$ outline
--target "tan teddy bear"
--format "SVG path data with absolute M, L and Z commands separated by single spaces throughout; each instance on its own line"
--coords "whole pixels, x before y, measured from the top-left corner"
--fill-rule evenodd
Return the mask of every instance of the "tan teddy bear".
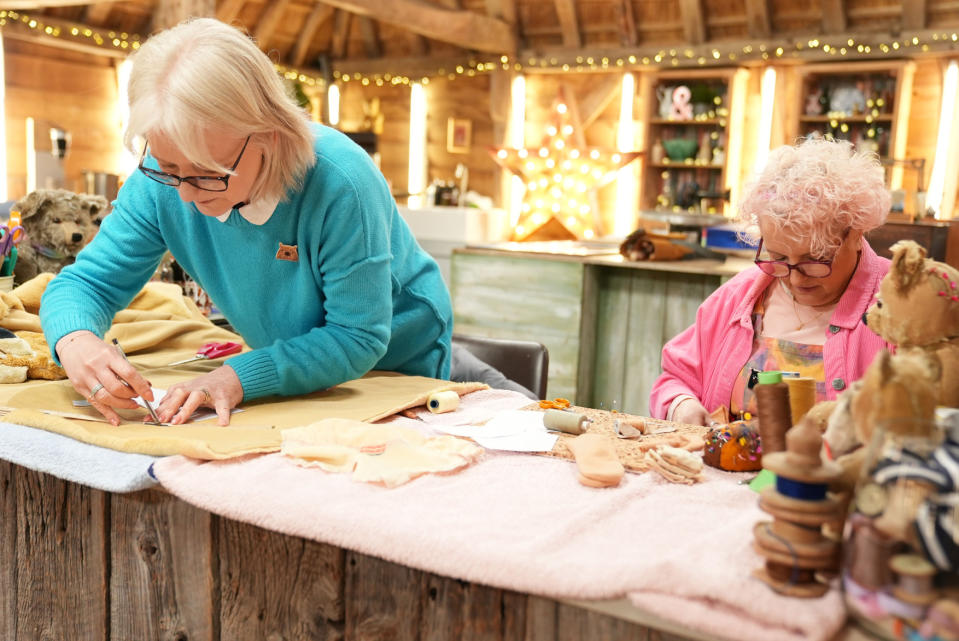
M 897 352 L 919 350 L 934 354 L 938 357 L 943 372 L 940 381 L 939 404 L 950 407 L 959 407 L 959 271 L 948 265 L 926 258 L 926 251 L 913 241 L 899 241 L 892 247 L 893 257 L 889 272 L 881 283 L 876 302 L 867 311 L 865 320 L 868 327 L 888 342 L 897 346 Z
M 14 274 L 17 283 L 23 283 L 42 272 L 57 273 L 62 267 L 73 263 L 77 254 L 94 236 L 109 204 L 102 196 L 79 194 L 64 189 L 38 189 L 14 204 L 13 209 L 19 211 L 25 234 L 18 248 L 19 253 Z

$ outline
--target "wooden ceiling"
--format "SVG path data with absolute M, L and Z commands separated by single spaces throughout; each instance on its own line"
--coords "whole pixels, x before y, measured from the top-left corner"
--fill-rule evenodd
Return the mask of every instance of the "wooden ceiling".
M 451 60 L 474 58 L 497 60 L 502 54 L 518 59 L 535 56 L 584 56 L 604 52 L 640 52 L 673 47 L 720 47 L 742 42 L 798 42 L 822 35 L 893 38 L 959 29 L 959 0 L 271 0 L 217 0 L 214 5 L 217 18 L 246 28 L 275 62 L 294 68 L 325 71 L 355 68 L 367 72 L 395 68 L 398 62 L 408 67 L 435 67 Z M 92 1 L 66 0 L 0 0 L 0 10 L 14 10 L 56 26 L 84 26 L 103 31 L 149 36 L 164 5 L 185 0 Z M 43 32 L 14 23 L 3 28 L 5 36 L 43 38 Z

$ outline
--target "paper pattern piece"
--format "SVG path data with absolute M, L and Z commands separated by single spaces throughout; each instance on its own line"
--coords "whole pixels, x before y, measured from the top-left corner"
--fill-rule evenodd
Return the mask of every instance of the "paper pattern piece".
M 548 432 L 543 423 L 543 412 L 512 410 L 499 413 L 482 426 L 453 426 L 433 425 L 433 429 L 457 436 L 468 437 L 488 449 L 522 452 L 546 452 L 551 451 L 559 435 Z

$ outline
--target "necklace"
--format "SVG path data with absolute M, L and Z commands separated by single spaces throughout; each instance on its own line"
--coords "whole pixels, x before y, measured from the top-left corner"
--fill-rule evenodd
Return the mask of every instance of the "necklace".
M 830 305 L 825 309 L 822 310 L 817 314 L 805 320 L 802 319 L 799 312 L 797 303 L 794 296 L 781 278 L 779 282 L 781 286 L 791 300 L 793 304 L 794 313 L 798 324 L 793 331 L 800 331 L 809 324 L 820 319 L 825 314 L 830 312 L 834 309 L 835 305 Z

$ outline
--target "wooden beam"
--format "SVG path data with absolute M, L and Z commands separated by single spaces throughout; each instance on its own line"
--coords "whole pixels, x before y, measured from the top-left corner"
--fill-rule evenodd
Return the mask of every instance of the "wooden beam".
M 382 22 L 400 27 L 436 40 L 451 43 L 460 47 L 484 52 L 514 54 L 519 44 L 511 26 L 504 21 L 466 10 L 454 11 L 412 0 L 392 0 L 388 3 L 381 0 L 322 0 L 327 4 L 361 15 L 372 17 Z
M 216 11 L 216 18 L 222 22 L 229 24 L 236 20 L 239 15 L 242 8 L 245 3 L 245 0 L 221 0 Z
M 701 0 L 679 0 L 680 9 L 685 37 L 687 43 L 697 45 L 706 41 L 706 31 Z
M 377 29 L 376 24 L 372 19 L 366 16 L 359 17 L 359 25 L 365 51 L 368 58 L 380 58 L 382 55 L 381 45 Z
M 296 42 L 289 56 L 289 63 L 295 66 L 302 65 L 308 52 L 315 33 L 319 26 L 331 18 L 335 12 L 334 8 L 318 3 L 314 6 L 303 25 L 301 29 Z
M 561 29 L 564 46 L 574 48 L 580 48 L 582 44 L 577 17 L 576 16 L 574 0 L 554 0 L 555 8 L 558 16 Z
M 216 13 L 215 0 L 158 0 L 153 7 L 152 22 L 152 32 L 172 27 L 189 18 L 196 17 L 213 17 Z
M 588 128 L 613 100 L 619 96 L 622 88 L 622 74 L 611 74 L 600 80 L 597 85 L 579 104 L 579 115 L 582 128 Z
M 751 38 L 766 38 L 770 36 L 771 30 L 771 24 L 769 15 L 768 0 L 745 0 L 746 7 L 747 25 L 748 33 Z M 902 0 L 906 2 L 910 0 Z
M 289 0 L 274 0 L 267 3 L 257 22 L 255 30 L 253 34 L 256 41 L 261 49 L 266 50 L 270 39 L 285 11 L 289 4 Z
M 509 24 L 515 25 L 518 21 L 515 0 L 486 0 L 487 13 L 490 17 L 502 20 Z
M 382 58 L 375 60 L 360 60 L 356 59 L 340 60 L 333 60 L 332 65 L 335 70 L 344 74 L 354 74 L 371 75 L 388 73 L 397 76 L 418 77 L 435 74 L 438 70 L 453 71 L 458 65 L 468 68 L 470 59 L 467 55 L 453 57 L 424 56 L 426 57 Z
M 113 2 L 99 2 L 85 7 L 80 22 L 90 25 L 101 25 L 106 21 L 113 6 Z
M 109 58 L 123 59 L 129 55 L 131 51 L 109 47 L 102 47 L 88 43 L 89 39 L 81 37 L 75 40 L 65 34 L 70 33 L 70 29 L 77 27 L 82 31 L 85 26 L 72 23 L 64 22 L 43 16 L 43 23 L 52 26 L 59 26 L 61 31 L 60 38 L 55 38 L 30 28 L 18 20 L 8 21 L 0 31 L 4 37 L 56 48 Z
M 926 20 L 927 0 L 902 0 L 901 4 L 902 10 L 902 26 L 904 30 L 921 30 L 926 28 Z
M 411 50 L 414 56 L 419 57 L 428 55 L 430 48 L 428 39 L 421 35 L 406 31 L 408 39 L 410 42 Z
M 638 42 L 638 38 L 634 14 L 632 6 L 632 0 L 617 0 L 614 5 L 614 8 L 617 18 L 620 36 L 620 41 L 622 46 L 635 46 Z
M 831 34 L 838 33 L 842 33 L 846 30 L 847 24 L 845 12 L 845 0 L 822 0 L 821 6 L 822 16 L 822 26 L 824 33 Z
M 78 6 L 82 6 L 98 4 L 112 4 L 113 0 L 11 0 L 3 2 L 2 8 L 6 10 L 40 10 L 50 8 Z
M 338 59 L 346 57 L 346 55 L 352 19 L 352 14 L 344 10 L 337 10 L 334 17 L 334 24 L 332 36 L 332 41 L 330 45 L 330 57 L 334 59 Z

